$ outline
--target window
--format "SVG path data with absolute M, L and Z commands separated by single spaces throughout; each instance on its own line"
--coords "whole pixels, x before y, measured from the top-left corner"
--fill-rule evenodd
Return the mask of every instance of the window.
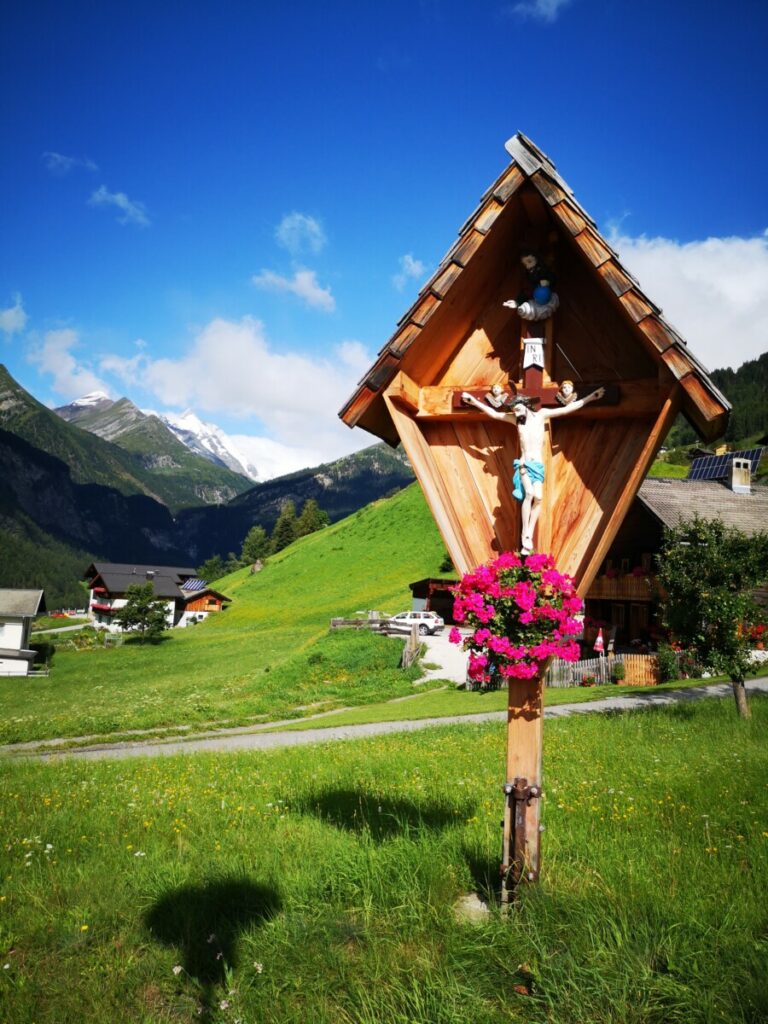
M 611 606 L 611 621 L 613 625 L 619 628 L 623 628 L 625 624 L 625 606 L 621 603 L 613 603 Z

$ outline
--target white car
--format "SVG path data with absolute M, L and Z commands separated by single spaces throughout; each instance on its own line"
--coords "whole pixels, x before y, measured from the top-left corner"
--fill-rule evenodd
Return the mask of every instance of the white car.
M 419 635 L 432 635 L 442 630 L 445 624 L 443 618 L 431 611 L 406 611 L 393 616 L 389 621 L 390 628 L 400 631 L 410 632 L 413 625 L 417 626 Z

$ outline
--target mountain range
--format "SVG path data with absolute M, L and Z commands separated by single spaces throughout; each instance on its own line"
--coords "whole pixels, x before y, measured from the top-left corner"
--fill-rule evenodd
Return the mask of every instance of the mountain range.
M 98 557 L 107 561 L 197 565 L 212 555 L 238 551 L 249 528 L 256 523 L 270 531 L 285 500 L 290 499 L 299 505 L 312 496 L 333 522 L 412 481 L 414 475 L 404 454 L 381 444 L 334 462 L 257 484 L 189 450 L 157 416 L 145 414 L 126 398 L 115 402 L 100 394 L 53 413 L 28 393 L 0 365 L 0 586 L 45 586 L 50 608 L 62 603 L 77 604 L 80 593 L 76 582 L 89 562 Z

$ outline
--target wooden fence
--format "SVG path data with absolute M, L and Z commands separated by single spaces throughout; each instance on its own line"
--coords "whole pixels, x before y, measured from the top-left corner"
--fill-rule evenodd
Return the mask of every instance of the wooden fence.
M 660 682 L 658 661 L 655 655 L 627 654 L 619 654 L 611 657 L 596 657 L 575 662 L 570 662 L 554 659 L 550 666 L 545 681 L 547 686 L 564 688 L 581 685 L 584 677 L 593 677 L 598 684 L 610 683 L 612 666 L 622 662 L 625 676 L 622 683 L 634 685 L 653 686 Z

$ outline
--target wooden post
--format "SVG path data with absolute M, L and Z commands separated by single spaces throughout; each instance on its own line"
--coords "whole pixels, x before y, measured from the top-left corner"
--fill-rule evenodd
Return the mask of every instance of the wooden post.
M 505 789 L 505 806 L 501 872 L 501 900 L 503 907 L 514 900 L 520 883 L 536 881 L 539 877 L 540 857 L 540 812 L 543 718 L 543 686 L 547 665 L 543 664 L 538 677 L 530 680 L 509 679 L 508 688 L 508 717 L 507 764 Z

